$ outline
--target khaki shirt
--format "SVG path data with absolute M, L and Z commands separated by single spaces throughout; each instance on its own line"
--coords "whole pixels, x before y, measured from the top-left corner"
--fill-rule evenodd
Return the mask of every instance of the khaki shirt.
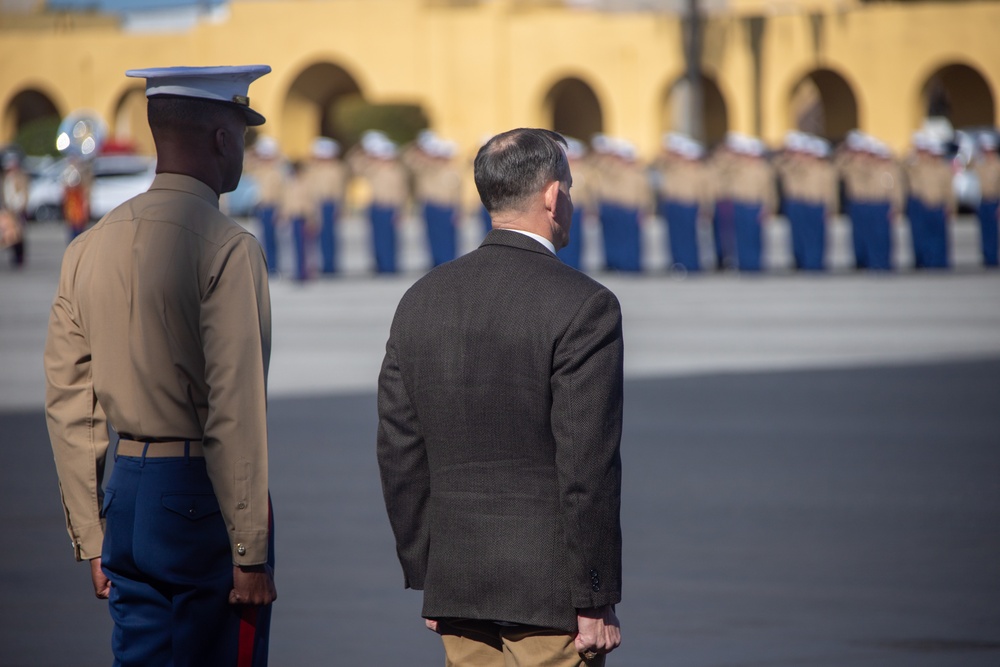
M 776 184 L 773 170 L 762 158 L 755 158 L 742 161 L 731 178 L 731 190 L 732 198 L 736 201 L 751 204 L 760 204 L 763 209 L 763 215 L 767 216 L 774 212 L 777 200 Z
M 308 184 L 308 190 L 315 206 L 319 206 L 323 202 L 329 201 L 340 202 L 344 197 L 347 179 L 347 168 L 340 160 L 313 160 L 304 169 L 302 175 L 304 179 Z
M 659 193 L 663 199 L 698 205 L 706 210 L 711 204 L 709 177 L 707 169 L 702 163 L 690 161 L 678 160 L 664 170 L 659 180 Z
M 159 174 L 148 191 L 119 206 L 67 247 L 51 312 L 44 356 L 46 379 L 46 414 L 68 529 L 78 561 L 101 556 L 103 536 L 101 473 L 109 443 L 107 424 L 129 439 L 202 440 L 209 475 L 229 532 L 234 565 L 265 564 L 268 554 L 268 481 L 266 411 L 266 383 L 271 343 L 271 313 L 265 259 L 256 238 L 218 210 L 218 197 L 206 184 L 185 175 Z
M 400 207 L 406 204 L 408 196 L 407 172 L 400 162 L 394 160 L 379 160 L 366 169 L 365 175 L 370 184 L 373 204 L 390 207 Z
M 421 202 L 429 203 L 449 207 L 459 207 L 461 203 L 462 180 L 461 175 L 450 162 L 442 161 L 436 161 L 432 163 L 424 164 L 419 172 L 415 173 L 417 199 Z
M 283 164 L 277 160 L 260 161 L 253 169 L 252 176 L 257 182 L 259 189 L 259 201 L 262 206 L 279 206 L 282 201 L 285 184 L 285 177 Z
M 910 186 L 912 196 L 919 200 L 927 206 L 932 207 L 943 206 L 949 214 L 954 214 L 956 203 L 953 187 L 953 177 L 950 165 L 943 159 L 932 156 L 919 161 L 917 165 L 910 170 Z
M 995 153 L 985 157 L 975 165 L 974 170 L 979 179 L 982 198 L 985 200 L 994 201 L 1000 198 L 1000 160 Z

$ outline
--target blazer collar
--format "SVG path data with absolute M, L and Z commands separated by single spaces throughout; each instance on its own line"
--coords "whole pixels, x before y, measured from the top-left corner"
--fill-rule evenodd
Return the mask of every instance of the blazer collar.
M 498 229 L 492 229 L 487 235 L 480 247 L 491 245 L 502 245 L 521 249 L 542 254 L 550 257 L 557 258 L 547 248 L 535 240 L 525 235 L 508 230 Z

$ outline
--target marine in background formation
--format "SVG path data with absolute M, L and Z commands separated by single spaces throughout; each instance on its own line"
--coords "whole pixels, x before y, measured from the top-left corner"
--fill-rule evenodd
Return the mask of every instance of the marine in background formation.
M 2 165 L 3 172 L 0 178 L 0 247 L 11 249 L 13 266 L 18 269 L 25 265 L 25 250 L 24 231 L 29 193 L 29 177 L 21 168 L 20 156 L 11 152 L 4 155 Z
M 950 267 L 949 224 L 958 209 L 954 193 L 951 166 L 944 157 L 944 145 L 925 133 L 919 131 L 913 135 L 914 155 L 908 163 L 907 176 L 910 198 L 907 212 L 910 224 L 913 247 L 914 265 L 916 269 L 941 269 Z
M 417 138 L 415 150 L 408 153 L 409 157 L 405 162 L 413 175 L 416 203 L 423 215 L 432 265 L 436 266 L 455 259 L 458 253 L 458 233 L 462 210 L 462 177 L 454 162 L 457 148 L 454 142 L 442 138 L 430 131 L 425 131 Z
M 253 154 L 254 158 L 249 170 L 258 187 L 258 201 L 254 212 L 261 229 L 262 241 L 269 273 L 274 274 L 279 273 L 278 215 L 282 204 L 286 173 L 286 166 L 280 154 L 277 141 L 268 136 L 261 136 L 254 144 Z
M 408 173 L 400 161 L 397 146 L 382 132 L 370 131 L 364 134 L 358 147 L 348 156 L 348 163 L 352 171 L 367 182 L 370 193 L 370 202 L 368 210 L 376 272 L 381 273 L 395 273 L 398 268 L 398 250 L 397 229 L 403 211 L 409 200 Z
M 667 251 L 669 259 L 669 266 L 674 270 L 696 272 L 701 270 L 700 253 L 698 238 L 698 223 L 700 214 L 711 209 L 712 201 L 709 173 L 701 160 L 705 152 L 701 144 L 683 135 L 672 133 L 664 137 L 664 154 L 658 162 L 657 177 L 657 211 L 666 224 Z
M 727 140 L 730 149 L 737 157 L 730 184 L 733 203 L 733 219 L 736 249 L 736 266 L 742 272 L 760 272 L 763 268 L 764 258 L 763 231 L 776 209 L 777 199 L 776 184 L 773 170 L 765 159 L 766 147 L 759 139 L 731 133 Z
M 634 146 L 625 140 L 596 135 L 592 143 L 594 150 L 594 167 L 598 180 L 599 216 L 603 234 L 606 268 L 613 271 L 638 272 L 642 271 L 642 226 L 652 207 L 652 194 L 646 171 L 638 161 Z
M 319 137 L 314 140 L 311 150 L 311 158 L 304 167 L 303 178 L 307 185 L 309 201 L 314 214 L 319 221 L 319 240 L 321 272 L 326 275 L 336 274 L 338 267 L 338 223 L 343 210 L 348 178 L 347 167 L 339 160 L 340 150 L 339 143 L 333 139 L 325 137 Z
M 981 236 L 981 249 L 984 267 L 998 267 L 998 215 L 1000 215 L 1000 156 L 998 156 L 998 139 L 996 135 L 985 134 L 980 137 L 981 158 L 974 167 L 980 184 L 981 198 L 977 211 Z
M 826 268 L 827 226 L 831 217 L 837 213 L 839 196 L 837 172 L 827 160 L 830 150 L 826 140 L 800 132 L 791 132 L 786 137 L 783 156 L 774 162 L 782 186 L 784 213 L 789 222 L 793 261 L 796 268 L 801 270 L 820 271 Z

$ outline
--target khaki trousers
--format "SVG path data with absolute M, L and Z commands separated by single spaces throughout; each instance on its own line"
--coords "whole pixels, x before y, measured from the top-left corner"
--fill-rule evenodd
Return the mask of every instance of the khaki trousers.
M 599 655 L 587 661 L 575 648 L 573 635 L 557 630 L 524 626 L 503 626 L 487 621 L 454 619 L 447 622 L 439 621 L 439 631 L 442 637 L 446 655 L 445 667 L 605 667 L 605 655 Z

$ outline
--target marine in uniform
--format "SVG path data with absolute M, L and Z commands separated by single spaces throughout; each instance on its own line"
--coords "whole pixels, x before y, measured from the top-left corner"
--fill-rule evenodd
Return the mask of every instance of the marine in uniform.
M 915 268 L 946 268 L 950 265 L 949 250 L 949 221 L 955 215 L 956 205 L 953 188 L 951 167 L 944 157 L 944 147 L 938 142 L 929 142 L 928 148 L 917 169 L 911 171 L 911 193 L 914 199 L 915 218 L 911 222 L 913 229 Z
M 1000 211 L 1000 157 L 998 157 L 998 140 L 995 135 L 985 134 L 980 137 L 980 145 L 983 155 L 974 168 L 980 184 L 981 197 L 977 212 L 981 235 L 981 248 L 984 267 L 998 267 L 998 211 Z
M 114 626 L 112 645 L 116 664 L 150 667 L 173 665 L 235 666 L 266 664 L 271 603 L 275 599 L 273 531 L 268 493 L 266 386 L 270 352 L 270 306 L 265 258 L 255 237 L 219 210 L 219 194 L 236 188 L 242 171 L 245 126 L 262 124 L 265 119 L 249 107 L 249 83 L 271 70 L 267 66 L 131 69 L 127 76 L 145 78 L 150 125 L 157 150 L 157 174 L 149 190 L 122 204 L 70 244 L 65 253 L 45 346 L 46 416 L 72 548 L 77 560 L 89 560 L 96 596 L 108 599 Z M 118 435 L 115 463 L 105 491 L 101 486 L 111 427 Z
M 785 202 L 785 213 L 788 219 L 791 232 L 793 257 L 796 268 L 801 270 L 816 271 L 825 269 L 827 221 L 837 211 L 838 199 L 837 171 L 826 161 L 830 149 L 822 138 L 801 134 L 790 137 L 790 146 L 795 157 L 784 164 L 781 169 Z
M 748 137 L 738 137 L 734 148 L 740 157 L 738 168 L 732 180 L 733 213 L 735 232 L 737 268 L 742 272 L 760 272 L 763 267 L 763 227 L 769 220 L 775 208 L 777 196 L 773 170 L 764 159 L 765 146 L 759 139 Z
M 864 222 L 865 214 L 860 198 L 868 177 L 869 157 L 866 146 L 869 138 L 858 130 L 852 130 L 835 156 L 833 161 L 843 185 L 845 195 L 846 211 L 850 224 L 853 254 L 855 259 L 855 268 L 860 269 L 868 268 L 868 261 L 866 252 L 867 244 L 864 234 L 865 226 Z
M 739 142 L 731 134 L 725 143 L 718 147 L 706 165 L 710 186 L 710 195 L 712 203 L 712 219 L 713 241 L 717 269 L 736 267 L 736 249 L 733 196 L 732 187 L 733 180 L 738 170 L 739 159 L 734 149 L 734 145 Z
M 304 283 L 310 276 L 309 265 L 313 240 L 315 236 L 316 220 L 318 211 L 311 193 L 308 180 L 302 164 L 297 162 L 291 164 L 291 169 L 283 190 L 280 211 L 280 221 L 290 227 L 295 261 L 294 279 Z
M 698 225 L 699 211 L 710 207 L 708 187 L 705 169 L 700 161 L 703 155 L 703 149 L 699 143 L 679 135 L 672 135 L 665 139 L 669 152 L 673 155 L 672 159 L 662 161 L 658 181 L 658 213 L 666 223 L 670 266 L 676 270 L 695 272 L 700 270 L 698 235 Z
M 640 272 L 642 268 L 642 242 L 641 229 L 643 220 L 651 208 L 651 191 L 645 171 L 637 161 L 634 147 L 625 140 L 611 138 L 608 152 L 601 160 L 600 188 L 602 204 L 601 216 L 608 270 L 627 272 Z
M 368 211 L 376 270 L 379 273 L 395 273 L 397 269 L 398 246 L 397 229 L 402 209 L 407 204 L 409 192 L 407 172 L 399 160 L 397 146 L 381 132 L 368 132 L 362 137 L 361 150 L 356 152 L 351 163 L 352 171 L 361 175 L 368 183 L 371 199 Z
M 277 141 L 268 136 L 261 136 L 254 145 L 254 162 L 252 174 L 258 186 L 259 196 L 256 208 L 256 216 L 261 230 L 263 245 L 269 273 L 279 273 L 278 217 L 285 187 L 285 166 L 281 158 Z
M 308 193 L 313 209 L 319 220 L 319 241 L 322 273 L 329 275 L 337 272 L 337 225 L 342 209 L 346 190 L 347 172 L 345 165 L 338 159 L 340 148 L 338 142 L 326 137 L 318 137 L 313 143 L 311 152 L 312 158 L 305 167 L 303 177 L 307 184 Z
M 425 157 L 415 165 L 416 196 L 420 206 L 425 224 L 432 265 L 437 266 L 456 258 L 458 251 L 458 227 L 462 201 L 462 177 L 452 163 L 457 149 L 452 142 L 433 135 L 425 135 L 420 147 Z
M 566 245 L 557 250 L 557 256 L 566 264 L 578 270 L 582 270 L 582 260 L 584 245 L 584 227 L 587 216 L 593 209 L 593 180 L 586 158 L 586 151 L 583 144 L 576 139 L 566 138 L 567 144 L 567 155 L 573 176 L 572 192 L 574 207 L 569 235 Z

